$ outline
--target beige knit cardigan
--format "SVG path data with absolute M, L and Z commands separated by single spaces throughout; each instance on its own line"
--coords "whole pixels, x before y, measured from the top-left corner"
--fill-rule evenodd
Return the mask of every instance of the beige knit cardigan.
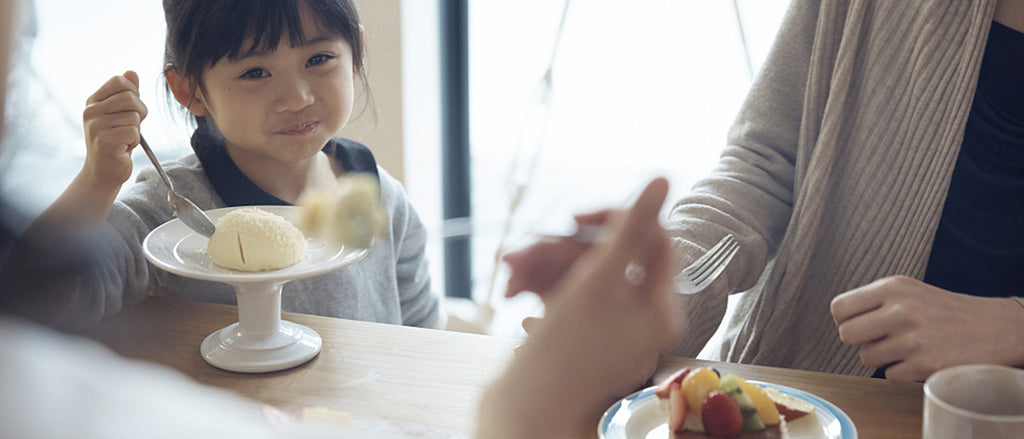
M 672 354 L 695 357 L 723 320 L 728 292 L 744 291 L 720 352 L 721 360 L 867 376 L 873 371 L 859 362 L 858 347 L 842 345 L 829 309 L 830 301 L 838 294 L 885 276 L 900 274 L 922 279 L 960 145 L 995 5 L 995 0 L 866 0 L 832 1 L 795 0 L 789 9 L 771 51 L 729 133 L 728 143 L 715 170 L 674 206 L 668 222 L 682 264 L 729 232 L 737 236 L 744 247 L 712 290 L 689 300 L 689 327 Z

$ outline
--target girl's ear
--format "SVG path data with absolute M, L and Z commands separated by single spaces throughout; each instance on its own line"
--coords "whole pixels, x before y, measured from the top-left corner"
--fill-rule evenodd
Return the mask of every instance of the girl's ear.
M 201 91 L 193 83 L 177 73 L 172 67 L 168 66 L 164 71 L 164 75 L 172 93 L 178 102 L 196 116 L 201 117 L 207 115 L 207 109 Z

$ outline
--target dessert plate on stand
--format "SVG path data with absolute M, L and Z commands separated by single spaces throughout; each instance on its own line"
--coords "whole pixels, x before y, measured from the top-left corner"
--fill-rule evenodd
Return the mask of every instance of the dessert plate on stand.
M 202 343 L 200 349 L 203 358 L 213 366 L 230 371 L 256 373 L 282 370 L 302 364 L 312 359 L 320 352 L 322 341 L 318 333 L 308 327 L 281 319 L 281 295 L 284 284 L 290 281 L 319 275 L 336 270 L 362 259 L 369 250 L 331 246 L 322 241 L 307 238 L 308 250 L 303 259 L 291 266 L 277 270 L 258 272 L 245 272 L 226 269 L 215 265 L 207 253 L 208 238 L 193 231 L 178 219 L 173 219 L 151 231 L 142 244 L 147 259 L 157 267 L 181 276 L 202 280 L 226 283 L 234 287 L 238 304 L 239 321 L 209 335 Z M 303 208 L 294 206 L 246 206 L 257 207 L 296 223 Z M 214 223 L 235 207 L 205 211 Z

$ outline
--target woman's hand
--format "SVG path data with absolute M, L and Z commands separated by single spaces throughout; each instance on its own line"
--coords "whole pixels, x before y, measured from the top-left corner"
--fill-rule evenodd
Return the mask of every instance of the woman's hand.
M 571 236 L 558 236 L 544 235 L 536 242 L 522 249 L 505 254 L 502 259 L 509 267 L 510 271 L 505 297 L 512 297 L 524 291 L 536 293 L 543 299 L 568 272 L 576 261 L 590 248 L 591 244 Z M 603 226 L 612 213 L 611 209 L 598 212 L 574 216 L 574 220 L 579 227 L 590 226 Z
M 480 437 L 566 437 L 595 422 L 602 411 L 618 398 L 632 391 L 647 378 L 662 349 L 674 338 L 681 316 L 671 304 L 673 256 L 668 239 L 657 218 L 667 193 L 667 181 L 658 179 L 649 184 L 630 210 L 608 212 L 605 235 L 560 269 L 560 275 L 541 276 L 542 295 L 547 305 L 546 317 L 534 324 L 529 338 L 520 349 L 508 371 L 486 394 L 482 406 Z
M 990 363 L 1017 366 L 1024 364 L 1024 343 L 1018 335 L 1024 328 L 1024 309 L 1013 299 L 980 297 L 950 292 L 904 276 L 884 278 L 836 297 L 830 306 L 843 343 L 862 346 L 860 356 L 865 365 L 871 367 L 889 366 L 886 371 L 887 378 L 897 381 L 922 381 L 937 370 L 961 364 Z
M 141 100 L 138 89 L 139 83 L 138 75 L 132 71 L 128 71 L 121 75 L 111 78 L 89 97 L 83 115 L 83 122 L 87 151 L 87 157 L 78 183 L 87 185 L 100 190 L 108 190 L 113 189 L 115 193 L 132 174 L 131 150 L 140 142 L 140 133 L 141 121 L 146 117 L 148 110 Z
M 504 254 L 502 259 L 508 266 L 510 270 L 505 296 L 512 297 L 523 292 L 531 292 L 537 294 L 546 304 L 551 296 L 555 287 L 567 274 L 579 258 L 591 248 L 591 242 L 578 239 L 573 236 L 564 236 L 544 235 L 537 241 L 522 249 Z M 574 219 L 578 227 L 593 226 L 603 226 L 610 215 L 614 214 L 612 210 L 603 210 L 592 213 L 576 215 Z M 542 318 L 537 317 L 525 317 L 522 324 L 524 330 L 528 335 Z

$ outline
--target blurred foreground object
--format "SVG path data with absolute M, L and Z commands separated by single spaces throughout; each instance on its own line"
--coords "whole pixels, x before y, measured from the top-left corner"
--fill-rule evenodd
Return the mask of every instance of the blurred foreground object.
M 332 190 L 313 190 L 304 192 L 297 204 L 305 209 L 300 220 L 300 228 L 309 235 L 325 240 L 330 244 L 356 248 L 369 248 L 375 238 L 384 237 L 388 221 L 387 213 L 381 202 L 379 184 L 373 176 L 366 174 L 350 173 L 340 177 L 337 181 L 337 186 Z

